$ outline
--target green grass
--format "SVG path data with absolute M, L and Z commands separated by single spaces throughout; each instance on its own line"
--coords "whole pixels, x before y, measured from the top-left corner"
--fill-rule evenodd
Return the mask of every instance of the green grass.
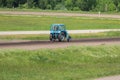
M 113 38 L 120 37 L 120 31 L 112 31 L 108 32 L 103 32 L 97 33 L 93 33 L 79 34 L 71 34 L 72 38 L 74 39 L 87 38 Z
M 41 35 L 37 34 L 30 35 L 32 34 L 28 35 L 0 35 L 0 40 L 49 40 L 49 35 L 43 34 L 39 34 Z
M 107 32 L 93 33 L 79 34 L 71 34 L 69 35 L 73 38 L 71 39 L 75 39 L 88 38 L 113 38 L 120 37 L 120 31 L 110 31 L 112 32 Z M 35 34 L 31 35 L 32 34 L 28 35 L 0 35 L 0 40 L 49 40 L 49 35 L 45 34 Z
M 5 15 L 0 15 L 0 31 L 15 31 L 24 30 L 22 31 L 27 30 L 48 30 L 50 29 L 50 25 L 54 23 L 61 23 L 66 25 L 68 30 L 74 30 L 89 29 L 116 29 L 114 28 L 120 29 L 119 24 L 120 26 L 120 20 L 118 19 L 112 19 L 102 18 L 98 18 L 82 17 L 64 17 L 56 16 L 58 17 L 42 16 L 32 16 L 34 15 L 28 16 L 17 16 L 13 15 L 15 16 Z
M 70 13 L 97 13 L 99 12 L 94 12 L 82 11 L 74 11 L 62 10 L 42 10 L 38 8 L 34 9 L 27 9 L 23 8 L 25 9 L 15 8 L 11 9 L 13 8 L 9 9 L 11 8 L 0 8 L 0 11 L 18 11 L 31 12 L 59 12 L 63 13 L 61 12 Z
M 108 46 L 102 45 L 100 46 L 92 46 L 94 47 L 89 46 L 77 47 L 72 47 L 61 49 L 51 49 L 53 50 L 48 49 L 32 51 L 26 50 L 0 50 L 0 80 L 89 80 L 95 78 L 112 75 L 116 75 L 120 74 L 120 46 Z

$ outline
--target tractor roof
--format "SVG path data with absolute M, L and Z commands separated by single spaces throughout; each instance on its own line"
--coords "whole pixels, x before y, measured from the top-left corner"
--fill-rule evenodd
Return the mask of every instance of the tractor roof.
M 65 24 L 52 24 L 52 27 L 54 25 L 63 26 Z

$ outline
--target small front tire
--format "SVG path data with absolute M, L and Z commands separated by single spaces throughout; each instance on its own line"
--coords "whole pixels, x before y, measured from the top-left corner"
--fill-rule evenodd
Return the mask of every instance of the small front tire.
M 71 40 L 67 39 L 67 43 L 68 42 Z

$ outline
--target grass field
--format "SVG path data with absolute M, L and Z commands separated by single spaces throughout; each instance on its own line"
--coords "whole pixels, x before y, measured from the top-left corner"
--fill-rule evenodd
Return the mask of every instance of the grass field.
M 120 46 L 112 46 L 103 45 L 99 46 L 90 46 L 76 47 L 72 47 L 61 49 L 51 49 L 53 50 L 47 49 L 34 51 L 22 50 L 0 50 L 0 80 L 89 80 L 94 78 L 106 76 L 111 75 L 116 75 L 120 74 Z
M 61 12 L 70 13 L 97 13 L 99 12 L 94 12 L 82 11 L 74 11 L 62 10 L 42 10 L 38 8 L 39 9 L 35 8 L 37 9 L 26 9 L 14 8 L 13 9 L 7 8 L 0 8 L 0 11 L 18 11 L 31 12 L 59 12 L 63 13 Z
M 15 15 L 17 16 L 4 15 L 0 15 L 0 31 L 11 31 L 26 30 L 48 30 L 50 29 L 50 25 L 54 23 L 61 23 L 66 25 L 68 30 L 74 30 L 89 29 L 120 29 L 119 24 L 120 26 L 120 20 L 118 19 L 114 19 L 98 18 L 82 17 L 61 17 L 57 16 L 59 17 L 42 16 L 31 16 L 33 15 L 29 16 L 28 15 L 24 16 L 19 16 Z
M 97 33 L 93 33 L 79 34 L 71 34 L 69 35 L 73 38 L 71 39 L 75 39 L 88 38 L 111 38 L 120 37 L 120 31 L 114 31 L 116 32 L 113 31 L 111 32 L 105 32 Z M 36 35 L 32 34 L 34 35 L 31 34 L 29 35 L 0 35 L 0 40 L 49 40 L 49 35 L 45 34 L 38 34 Z

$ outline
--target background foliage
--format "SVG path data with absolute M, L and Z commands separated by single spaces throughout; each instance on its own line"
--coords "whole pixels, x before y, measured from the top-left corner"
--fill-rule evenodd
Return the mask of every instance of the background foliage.
M 80 11 L 100 11 L 104 12 L 111 11 L 120 11 L 120 0 L 0 0 L 0 7 L 11 8 L 38 8 L 44 10 L 48 9 L 51 10 L 67 10 L 78 11 L 82 10 Z

